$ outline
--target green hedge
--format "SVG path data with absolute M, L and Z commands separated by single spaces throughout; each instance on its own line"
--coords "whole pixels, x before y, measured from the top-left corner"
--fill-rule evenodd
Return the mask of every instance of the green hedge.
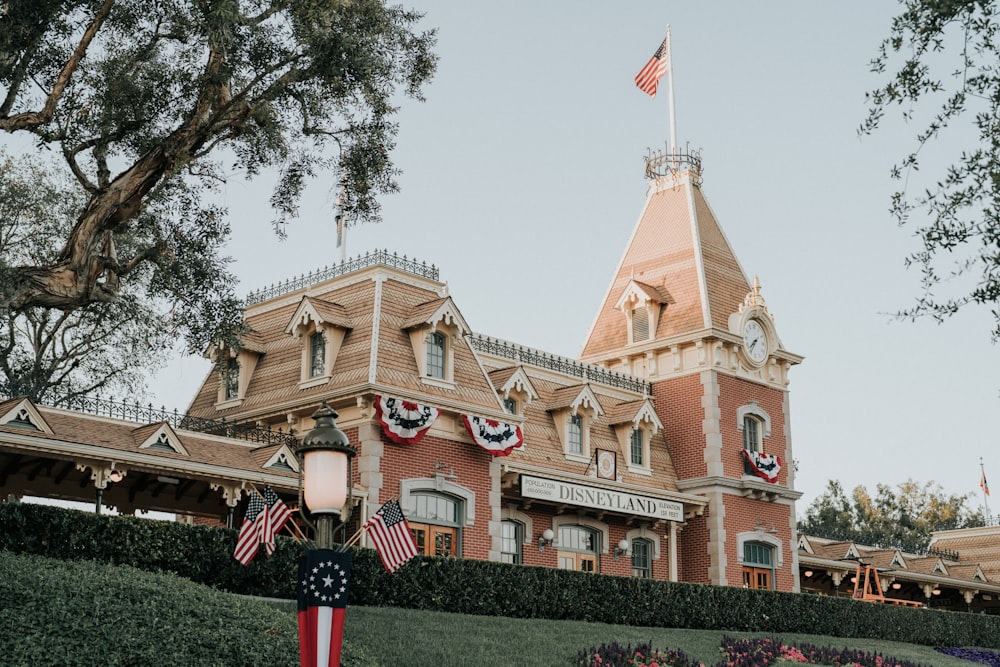
M 466 614 L 592 621 L 623 625 L 779 633 L 801 633 L 892 640 L 931 646 L 980 646 L 1000 649 L 1000 617 L 880 605 L 839 598 L 588 574 L 554 569 L 450 558 L 416 558 L 391 576 L 384 571 L 374 550 L 355 549 L 350 604 L 436 610 Z M 38 505 L 0 503 L 0 549 L 67 559 L 89 559 L 172 573 L 230 592 L 293 599 L 298 546 L 289 538 L 279 538 L 278 547 L 271 559 L 259 554 L 247 568 L 232 559 L 237 531 L 126 517 L 100 516 L 78 511 Z

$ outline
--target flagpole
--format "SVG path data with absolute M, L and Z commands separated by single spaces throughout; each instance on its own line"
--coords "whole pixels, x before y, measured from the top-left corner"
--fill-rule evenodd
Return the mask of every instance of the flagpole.
M 980 456 L 981 478 L 980 485 L 983 492 L 984 504 L 987 519 L 991 518 L 988 502 L 989 491 L 988 490 L 988 484 L 986 479 L 983 460 Z
M 674 63 L 671 50 L 670 27 L 668 23 L 666 30 L 666 50 L 669 96 L 669 127 L 671 149 L 676 155 L 677 151 L 674 94 L 673 75 Z

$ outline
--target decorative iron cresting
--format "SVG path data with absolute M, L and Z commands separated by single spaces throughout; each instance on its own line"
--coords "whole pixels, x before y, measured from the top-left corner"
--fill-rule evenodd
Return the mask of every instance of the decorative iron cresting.
M 245 305 L 249 306 L 302 289 L 327 280 L 377 265 L 382 265 L 397 269 L 435 281 L 439 280 L 439 270 L 435 266 L 384 250 L 376 250 L 357 257 L 348 259 L 338 264 L 322 268 L 272 285 L 250 293 L 246 296 Z
M 478 351 L 547 370 L 551 370 L 580 378 L 587 382 L 592 382 L 645 395 L 652 395 L 651 387 L 649 383 L 626 374 L 610 370 L 557 355 L 543 352 L 500 339 L 484 336 L 480 334 L 471 334 L 467 339 L 471 347 Z

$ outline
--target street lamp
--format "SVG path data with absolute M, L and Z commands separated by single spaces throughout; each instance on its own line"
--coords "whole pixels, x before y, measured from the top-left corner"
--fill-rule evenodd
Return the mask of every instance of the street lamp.
M 316 540 L 318 548 L 331 548 L 334 542 L 335 518 L 340 517 L 345 523 L 350 514 L 350 489 L 352 485 L 351 461 L 358 451 L 349 444 L 346 434 L 337 427 L 335 421 L 339 414 L 324 401 L 321 406 L 312 416 L 316 423 L 315 427 L 306 434 L 295 452 L 302 462 L 300 483 L 304 491 L 305 505 L 316 520 Z

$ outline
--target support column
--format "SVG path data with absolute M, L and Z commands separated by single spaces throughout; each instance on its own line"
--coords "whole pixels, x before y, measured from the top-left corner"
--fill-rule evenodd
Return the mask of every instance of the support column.
M 669 580 L 672 582 L 678 582 L 677 544 L 677 538 L 679 531 L 677 522 L 669 521 L 669 543 L 668 547 L 669 569 Z

